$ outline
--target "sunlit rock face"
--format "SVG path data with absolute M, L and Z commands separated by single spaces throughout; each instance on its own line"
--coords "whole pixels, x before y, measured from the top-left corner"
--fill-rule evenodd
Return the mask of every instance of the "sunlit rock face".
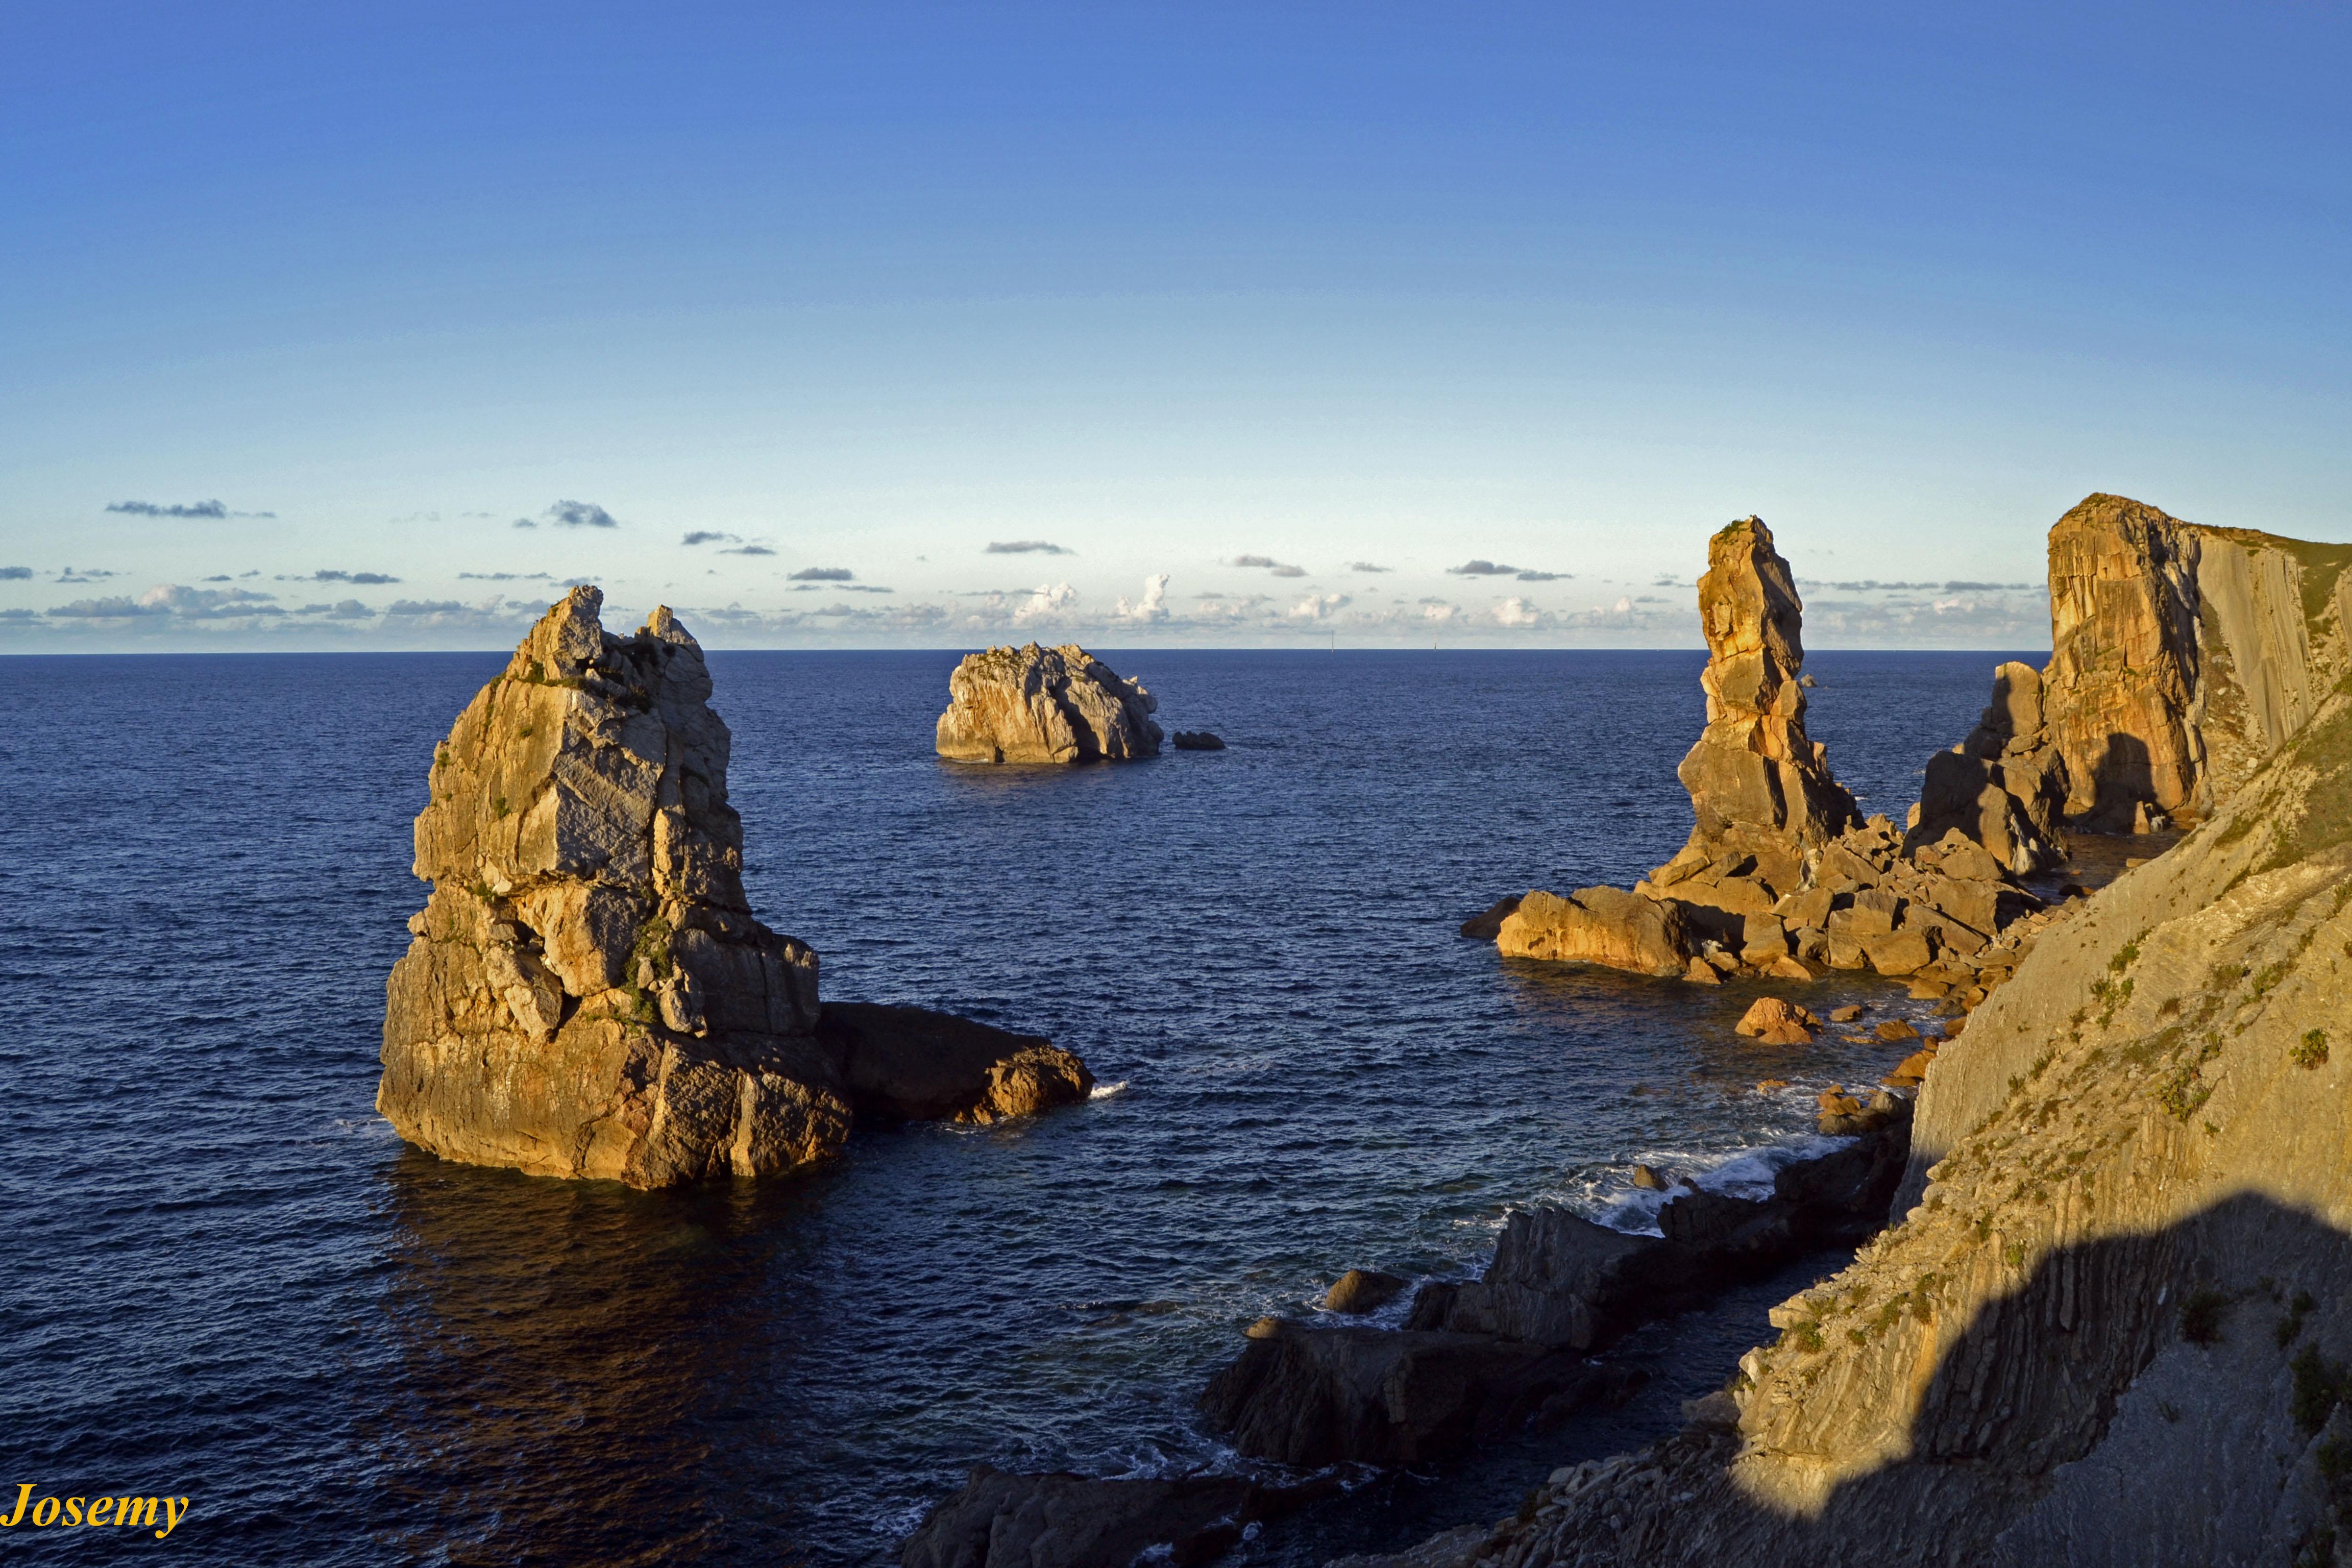
M 2352 546 L 2315 544 L 2250 531 L 2195 526 L 2127 498 L 2095 493 L 2070 510 L 2050 531 L 2053 655 L 2044 673 L 2045 721 L 2067 770 L 2066 816 L 2096 831 L 2127 831 L 2153 814 L 2185 824 L 2210 816 L 2305 722 L 2352 664 L 2347 628 L 2352 626 Z
M 448 1158 L 556 1175 L 612 1177 L 647 1187 L 716 1173 L 762 1174 L 824 1158 L 845 1140 L 851 1112 L 835 1069 L 813 1037 L 818 1016 L 816 954 L 752 916 L 741 888 L 741 822 L 726 799 L 730 733 L 708 704 L 712 687 L 699 647 L 665 607 L 626 639 L 601 628 L 599 590 L 582 585 L 551 608 L 519 646 L 504 673 L 478 692 L 434 755 L 430 801 L 415 823 L 415 874 L 434 887 L 388 985 L 379 1108 L 406 1140 Z
M 1790 571 L 1761 519 L 1751 517 L 1726 526 L 1708 542 L 1709 570 L 1698 581 L 1699 609 L 1710 657 L 1701 679 L 1706 696 L 1707 725 L 1677 770 L 1691 796 L 1696 823 L 1688 844 L 1668 867 L 1697 866 L 1732 855 L 1755 856 L 1758 874 L 1777 889 L 1792 890 L 1800 885 L 1804 851 L 1819 848 L 1863 820 L 1852 796 L 1831 774 L 1823 747 L 1806 735 L 1801 604 Z
M 1158 703 L 1138 680 L 1121 678 L 1076 644 L 1049 648 L 1032 645 L 994 647 L 966 657 L 950 677 L 950 703 L 936 723 L 937 753 L 954 761 L 988 763 L 1055 763 L 1133 760 L 1159 753 L 1163 736 L 1151 716 Z

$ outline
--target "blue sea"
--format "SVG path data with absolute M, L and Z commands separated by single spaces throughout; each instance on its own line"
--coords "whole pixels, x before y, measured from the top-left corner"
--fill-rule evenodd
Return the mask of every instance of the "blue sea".
M 836 1164 L 801 1177 L 648 1194 L 448 1164 L 404 1146 L 373 1110 L 384 979 L 426 889 L 410 876 L 410 832 L 434 743 L 504 654 L 0 658 L 6 841 L 1 849 L 0 1495 L 166 1493 L 193 1500 L 165 1551 L 179 1562 L 251 1564 L 895 1563 L 903 1534 L 977 1462 L 1128 1476 L 1237 1463 L 1192 1417 L 1192 1398 L 1257 1315 L 1301 1312 L 1349 1266 L 1441 1276 L 1475 1268 L 1514 1205 L 1619 1211 L 1634 1161 L 1696 1173 L 1805 1136 L 1820 1087 L 1876 1079 L 1901 1047 L 1759 1047 L 1730 1029 L 1755 994 L 1505 962 L 1454 926 L 1507 891 L 1630 881 L 1678 847 L 1690 818 L 1673 769 L 1704 722 L 1696 652 L 1106 652 L 1157 694 L 1164 724 L 1217 731 L 1229 750 L 1066 770 L 970 769 L 936 760 L 930 743 L 953 654 L 736 653 L 712 657 L 758 912 L 820 951 L 826 996 L 935 1005 L 1051 1037 L 1084 1055 L 1102 1084 L 1092 1102 L 1011 1126 L 861 1131 Z M 1229 1561 L 1298 1567 L 1507 1511 L 1555 1465 L 1646 1441 L 1763 1334 L 1762 1308 L 1837 1261 L 1827 1258 L 1634 1337 L 1620 1352 L 1657 1374 L 1634 1405 L 1419 1475 L 1349 1475 L 1347 1493 L 1268 1528 Z M 1811 730 L 1849 786 L 1899 821 L 1927 757 L 1973 723 L 2000 654 L 1818 653 Z M 9 1558 L 107 1561 L 129 1546 L 19 1527 L 0 1539 Z M 1885 1002 L 1900 991 L 1854 979 L 1822 988 Z

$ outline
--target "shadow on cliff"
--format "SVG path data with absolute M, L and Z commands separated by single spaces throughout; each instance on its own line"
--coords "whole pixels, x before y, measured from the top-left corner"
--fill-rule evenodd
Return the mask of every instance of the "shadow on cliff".
M 2281 1552 L 2324 1522 L 2316 1497 L 2304 1510 L 2279 1507 L 2278 1479 L 2349 1385 L 2289 1371 L 2312 1346 L 2340 1358 L 2352 1350 L 2352 1238 L 2315 1215 L 2260 1195 L 2236 1195 L 2160 1232 L 2096 1240 L 2050 1252 L 2016 1288 L 1990 1299 L 1937 1363 L 1908 1427 L 1908 1456 L 1838 1484 L 1817 1513 L 1792 1517 L 1738 1490 L 1722 1468 L 1732 1444 L 1687 1433 L 1669 1443 L 1715 1472 L 1701 1502 L 1660 1507 L 1619 1493 L 1591 1493 L 1591 1516 L 1559 1538 L 1558 1555 L 1530 1561 L 1586 1564 L 1816 1564 L 1866 1559 L 1891 1568 L 1925 1563 L 2215 1563 L 2288 1561 Z M 1899 1333 L 1919 1329 L 1912 1300 L 1899 1298 L 1821 1325 L 1827 1374 L 1804 1397 L 1803 1448 L 1832 1453 L 1914 1374 Z M 2179 1350 L 2158 1389 L 2126 1405 L 2125 1394 L 2160 1355 Z M 2230 1507 L 2236 1521 L 2285 1529 L 2285 1541 L 2231 1533 Z M 2053 1473 L 2114 1440 L 2116 1448 L 2071 1478 Z M 2286 1324 L 2298 1295 L 2310 1298 L 2309 1314 Z M 2288 1399 L 2309 1400 L 2298 1426 Z M 2024 1524 L 1996 1552 L 1996 1537 Z
M 356 1440 L 371 1448 L 378 1492 L 369 1511 L 378 1541 L 405 1556 L 456 1563 L 533 1562 L 673 1563 L 759 1549 L 763 1559 L 791 1563 L 786 1500 L 728 1498 L 705 1462 L 751 1419 L 773 1415 L 777 1384 L 790 1380 L 791 1339 L 769 1331 L 793 1315 L 788 1252 L 815 1245 L 809 1224 L 833 1184 L 825 1172 L 789 1181 L 715 1183 L 644 1193 L 614 1183 L 554 1181 L 446 1162 L 406 1149 L 387 1173 L 383 1199 L 394 1225 L 381 1306 L 389 1328 L 387 1362 L 353 1378 Z

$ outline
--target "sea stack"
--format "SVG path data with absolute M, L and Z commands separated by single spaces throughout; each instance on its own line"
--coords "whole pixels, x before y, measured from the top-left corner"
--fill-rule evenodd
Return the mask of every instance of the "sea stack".
M 1001 647 L 967 656 L 950 677 L 950 702 L 937 722 L 936 745 L 939 755 L 955 761 L 986 763 L 1071 763 L 1097 760 L 1124 761 L 1158 754 L 1163 733 L 1150 717 L 1158 704 L 1138 680 L 1121 678 L 1076 644 L 1046 648 L 1034 643 L 1020 647 Z
M 730 733 L 707 703 L 713 689 L 699 646 L 664 607 L 627 639 L 601 628 L 601 592 L 583 584 L 549 610 L 435 751 L 428 804 L 415 822 L 415 874 L 434 887 L 388 983 L 378 1108 L 404 1139 L 445 1158 L 555 1176 L 611 1178 L 646 1188 L 714 1175 L 762 1175 L 809 1164 L 838 1151 L 856 1113 L 984 1121 L 1085 1099 L 1092 1081 L 1079 1059 L 1041 1039 L 914 1008 L 819 1007 L 817 954 L 753 917 L 741 881 L 741 823 L 726 796 Z
M 1823 747 L 1805 733 L 1801 603 L 1789 568 L 1762 520 L 1752 516 L 1727 525 L 1708 542 L 1709 567 L 1698 583 L 1699 610 L 1710 658 L 1700 679 L 1706 696 L 1706 726 L 1676 771 L 1692 800 L 1696 821 L 1685 847 L 1659 872 L 1661 882 L 1678 880 L 1676 873 L 1732 856 L 1755 857 L 1758 874 L 1780 889 L 1793 890 L 1801 879 L 1804 851 L 1820 848 L 1863 820 L 1852 796 L 1831 774 Z
M 758 1174 L 806 1163 L 833 1152 L 846 1137 L 852 1110 L 816 1044 L 817 955 L 751 915 L 740 881 L 741 823 L 725 795 L 730 734 L 707 704 L 712 688 L 699 646 L 664 607 L 626 640 L 602 630 L 600 590 L 583 584 L 549 610 L 435 751 L 430 801 L 415 823 L 415 874 L 435 885 L 389 984 L 378 1107 L 405 1139 L 446 1158 L 555 1175 L 611 1177 L 648 1187 L 713 1173 Z

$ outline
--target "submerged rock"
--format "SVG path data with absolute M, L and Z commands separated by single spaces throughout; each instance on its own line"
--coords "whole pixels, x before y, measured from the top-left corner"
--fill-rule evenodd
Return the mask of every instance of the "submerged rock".
M 1157 702 L 1139 681 L 1121 678 L 1075 644 L 1047 649 L 1033 643 L 1021 647 L 1001 647 L 967 656 L 950 677 L 950 703 L 937 723 L 936 745 L 939 755 L 953 760 L 990 763 L 1069 763 L 1095 760 L 1132 760 L 1158 753 L 1163 734 L 1151 717 Z
M 583 584 L 549 610 L 436 750 L 428 804 L 415 822 L 415 873 L 434 887 L 388 983 L 377 1107 L 404 1139 L 445 1158 L 555 1176 L 611 1178 L 647 1188 L 710 1175 L 765 1175 L 820 1161 L 841 1148 L 858 1106 L 889 1114 L 982 1121 L 1084 1097 L 1090 1081 L 1078 1059 L 1044 1041 L 917 1009 L 834 1007 L 821 1023 L 817 954 L 753 916 L 741 882 L 742 824 L 726 798 L 730 732 L 707 703 L 712 688 L 699 647 L 665 607 L 626 639 L 602 629 L 600 591 Z

